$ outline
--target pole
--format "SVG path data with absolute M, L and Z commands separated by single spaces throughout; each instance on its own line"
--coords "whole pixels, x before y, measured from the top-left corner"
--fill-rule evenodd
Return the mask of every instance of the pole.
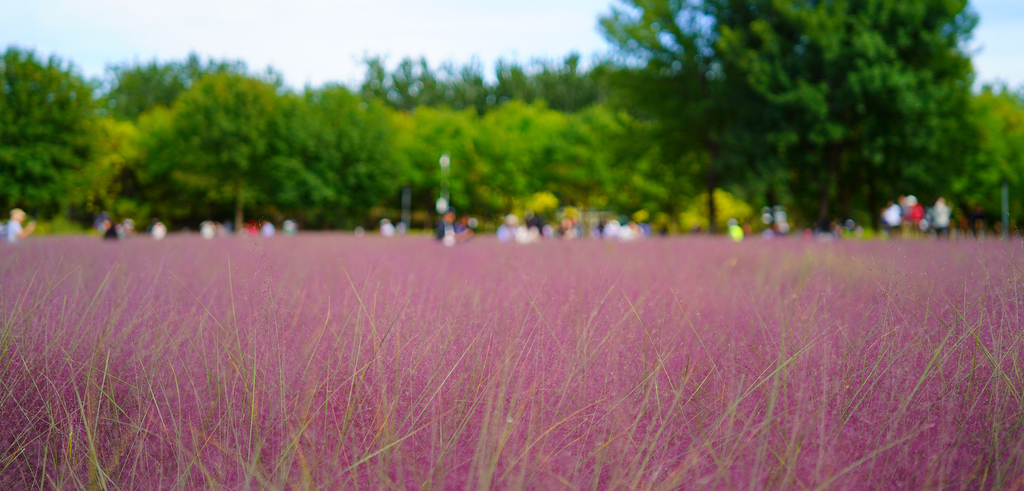
M 1006 240 L 1009 236 L 1009 188 L 1008 184 L 1005 180 L 1002 185 L 1002 238 Z
M 409 230 L 411 226 L 411 186 L 404 186 L 402 193 L 402 207 L 401 220 L 405 225 L 406 230 Z

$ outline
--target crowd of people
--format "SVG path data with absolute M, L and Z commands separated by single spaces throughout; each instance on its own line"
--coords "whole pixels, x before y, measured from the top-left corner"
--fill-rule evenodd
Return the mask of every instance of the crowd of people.
M 939 197 L 932 206 L 926 209 L 913 194 L 905 196 L 900 196 L 898 200 L 889 202 L 881 213 L 881 222 L 884 234 L 890 237 L 909 236 L 933 233 L 940 238 L 949 238 L 952 212 L 951 208 L 943 197 Z
M 543 218 L 527 210 L 521 223 L 518 215 L 512 214 L 506 215 L 503 222 L 496 230 L 496 235 L 499 242 L 506 243 L 529 244 L 545 239 L 575 240 L 587 237 L 587 229 L 578 218 L 567 216 L 563 218 L 556 224 L 546 223 Z M 436 239 L 446 246 L 450 246 L 467 241 L 473 238 L 478 222 L 475 217 L 467 216 L 457 217 L 454 208 L 448 208 L 438 222 L 435 232 Z M 650 236 L 653 231 L 648 224 L 629 221 L 624 225 L 617 220 L 596 220 L 589 225 L 590 237 L 595 238 L 630 241 Z M 381 233 L 386 236 L 391 236 L 382 228 Z
M 554 224 L 546 223 L 542 217 L 527 210 L 522 221 L 516 214 L 508 214 L 497 228 L 497 241 L 504 243 L 530 244 L 545 239 L 577 240 L 588 237 L 626 242 L 650 237 L 654 232 L 648 223 L 611 218 L 607 215 L 592 215 L 586 224 L 576 215 L 566 215 Z M 940 238 L 955 236 L 986 237 L 987 224 L 984 209 L 977 206 L 954 222 L 952 208 L 942 196 L 926 209 L 913 194 L 888 203 L 880 214 L 883 237 L 910 237 L 931 235 Z M 474 237 L 479 220 L 469 215 L 457 216 L 455 208 L 449 207 L 439 218 L 434 232 L 437 240 L 448 247 L 469 241 Z M 16 243 L 33 233 L 37 226 L 34 220 L 26 222 L 29 217 L 23 210 L 16 208 L 10 211 L 10 220 L 0 224 L 0 235 L 9 243 Z M 136 235 L 135 222 L 129 218 L 115 223 L 106 212 L 97 215 L 93 226 L 105 240 L 117 240 Z M 783 207 L 763 207 L 761 220 L 766 226 L 759 234 L 766 239 L 787 235 L 790 228 Z M 864 230 L 850 219 L 842 224 L 831 222 L 816 231 L 805 230 L 804 235 L 826 235 L 832 237 L 861 237 Z M 233 235 L 232 222 L 203 221 L 199 226 L 199 236 L 208 239 Z M 278 231 L 272 222 L 252 220 L 243 224 L 239 231 L 250 236 L 273 237 Z M 385 217 L 379 224 L 379 232 L 384 238 L 407 234 L 408 229 L 404 222 L 393 223 Z M 753 233 L 750 224 L 740 225 L 736 219 L 729 219 L 726 234 L 736 242 Z M 154 239 L 159 241 L 167 236 L 168 228 L 155 217 L 145 231 Z M 281 223 L 281 231 L 287 235 L 297 234 L 298 224 L 289 218 Z M 366 232 L 358 226 L 354 232 L 359 237 Z M 998 234 L 1002 224 L 996 223 L 994 227 Z M 663 236 L 668 230 L 662 229 Z

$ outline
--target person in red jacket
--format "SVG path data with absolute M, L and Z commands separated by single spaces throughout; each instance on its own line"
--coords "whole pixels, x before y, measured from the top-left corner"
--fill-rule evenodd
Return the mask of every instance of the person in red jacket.
M 920 204 L 915 196 L 911 195 L 907 197 L 907 202 L 909 206 L 909 210 L 907 218 L 912 227 L 912 233 L 915 233 L 920 230 L 920 223 L 924 217 L 925 211 L 922 205 Z

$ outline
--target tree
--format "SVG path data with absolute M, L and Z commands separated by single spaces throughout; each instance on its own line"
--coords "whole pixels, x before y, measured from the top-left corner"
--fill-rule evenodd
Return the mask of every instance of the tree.
M 304 145 L 296 148 L 299 152 L 283 153 L 293 155 L 288 173 L 292 176 L 281 176 L 281 181 L 297 182 L 293 210 L 305 210 L 311 220 L 322 225 L 351 226 L 362 221 L 372 207 L 377 206 L 397 193 L 401 171 L 395 155 L 390 117 L 378 101 L 362 101 L 342 86 L 330 85 L 321 89 L 307 91 L 302 102 L 306 107 L 305 120 L 310 138 L 306 140 L 291 139 L 291 141 L 305 141 Z M 287 125 L 292 128 L 301 127 L 298 120 Z M 286 202 L 280 196 L 278 202 Z
M 736 127 L 735 122 L 746 106 L 738 103 L 744 88 L 735 77 L 727 76 L 726 71 L 730 66 L 715 46 L 726 23 L 721 20 L 735 21 L 729 17 L 722 17 L 715 7 L 715 2 L 662 0 L 627 0 L 600 21 L 606 36 L 618 50 L 625 68 L 617 76 L 617 84 L 627 92 L 627 100 L 658 120 L 664 135 L 664 150 L 669 161 L 681 161 L 694 151 L 705 152 L 709 158 L 696 160 L 704 163 L 702 172 L 708 196 L 709 230 L 714 231 L 715 215 L 714 190 L 721 185 L 723 157 L 729 132 Z
M 971 212 L 971 207 L 980 205 L 991 212 L 1000 209 L 1000 187 L 1005 181 L 1011 188 L 1011 216 L 1018 216 L 1024 209 L 1024 97 L 1005 88 L 988 86 L 971 101 L 970 123 L 976 130 L 978 148 L 967 160 L 963 170 L 954 174 L 951 194 L 965 214 Z
M 963 140 L 971 131 L 965 122 L 970 94 L 971 66 L 964 47 L 976 20 L 964 0 L 866 0 L 777 2 L 773 1 L 747 2 L 721 0 L 713 2 L 720 18 L 746 17 L 748 12 L 757 11 L 756 17 L 723 25 L 717 48 L 760 99 L 757 103 L 773 127 L 763 133 L 782 155 L 790 175 L 789 184 L 805 217 L 827 223 L 836 208 L 847 219 L 856 203 L 875 221 L 883 192 L 893 196 L 903 189 L 916 189 L 918 193 L 948 189 L 949 179 L 962 162 L 969 145 Z
M 0 199 L 6 207 L 20 206 L 30 211 L 49 215 L 69 211 L 71 206 L 82 202 L 82 190 L 74 186 L 90 157 L 90 133 L 92 129 L 93 89 L 58 58 L 52 57 L 44 61 L 37 58 L 33 52 L 12 47 L 4 53 L 0 67 Z
M 136 120 L 144 113 L 158 106 L 168 108 L 172 106 L 176 99 L 204 76 L 219 73 L 246 73 L 245 63 L 238 61 L 222 61 L 210 60 L 204 65 L 197 54 L 192 53 L 183 61 L 175 61 L 164 63 L 154 60 L 147 63 L 125 63 L 108 67 L 109 89 L 106 94 L 111 114 L 121 119 Z
M 723 176 L 752 176 L 768 183 L 763 192 L 777 196 L 777 186 L 786 186 L 805 218 L 826 222 L 837 207 L 847 217 L 857 205 L 874 219 L 880 196 L 903 186 L 931 192 L 949 185 L 948 176 L 969 150 L 969 127 L 964 123 L 972 69 L 963 48 L 975 21 L 964 0 L 855 0 L 778 2 L 771 0 L 632 0 L 602 20 L 607 35 L 619 49 L 628 68 L 624 83 L 638 105 L 654 115 L 670 134 L 665 148 L 698 148 L 708 152 L 707 183 L 710 192 Z M 709 197 L 709 213 L 714 214 L 713 201 Z
M 274 180 L 272 140 L 280 136 L 282 130 L 275 119 L 279 103 L 274 86 L 264 81 L 235 73 L 219 73 L 202 78 L 178 99 L 163 126 L 156 124 L 155 132 L 148 141 L 150 164 L 144 180 L 148 182 L 171 180 L 183 193 L 174 202 L 181 202 L 186 197 L 219 207 L 233 205 L 235 225 L 242 225 L 246 206 L 251 208 L 261 203 L 278 183 Z
M 606 64 L 599 64 L 587 71 L 581 68 L 579 54 L 571 53 L 561 63 L 538 59 L 524 65 L 514 60 L 499 60 L 495 67 L 496 83 L 486 83 L 482 66 L 476 59 L 460 67 L 450 62 L 442 63 L 437 70 L 432 69 L 425 58 L 414 61 L 411 57 L 402 59 L 392 72 L 387 70 L 385 58 L 379 57 L 366 57 L 366 74 L 360 88 L 363 98 L 378 100 L 395 109 L 411 111 L 419 107 L 448 107 L 458 110 L 474 107 L 480 115 L 512 100 L 530 103 L 536 100 L 545 100 L 550 108 L 565 112 L 578 111 L 603 100 L 607 91 Z
M 75 174 L 73 184 L 74 189 L 78 190 L 77 204 L 82 206 L 90 213 L 106 211 L 118 218 L 132 218 L 138 220 L 148 217 L 148 207 L 141 201 L 136 174 L 141 155 L 138 129 L 133 123 L 126 121 L 118 121 L 109 117 L 95 119 L 90 137 L 90 159 L 80 172 Z

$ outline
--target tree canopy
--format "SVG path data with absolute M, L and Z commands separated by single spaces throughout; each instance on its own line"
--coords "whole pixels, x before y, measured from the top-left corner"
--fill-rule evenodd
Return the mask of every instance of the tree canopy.
M 174 226 L 194 226 L 203 220 L 294 219 L 311 228 L 351 227 L 398 215 L 403 188 L 408 188 L 417 225 L 429 226 L 443 180 L 457 209 L 495 224 L 506 213 L 574 207 L 649 220 L 669 229 L 716 228 L 728 218 L 751 220 L 759 206 L 786 205 L 795 225 L 810 227 L 848 218 L 875 223 L 881 207 L 897 195 L 915 193 L 925 202 L 947 196 L 961 216 L 977 207 L 995 213 L 1001 184 L 1010 185 L 1012 213 L 1024 213 L 1024 106 L 1021 93 L 1006 87 L 987 87 L 972 93 L 973 73 L 966 44 L 978 19 L 964 0 L 742 0 L 624 0 L 599 20 L 613 50 L 604 58 L 585 60 L 573 52 L 558 60 L 500 60 L 489 70 L 476 60 L 463 65 L 408 58 L 390 64 L 386 57 L 366 57 L 364 79 L 356 88 L 335 84 L 291 90 L 276 71 L 253 72 L 242 62 L 189 57 L 178 61 L 125 63 L 111 66 L 105 79 L 87 81 L 56 56 L 43 61 L 30 50 L 9 47 L 0 66 L 0 199 L 45 218 L 59 216 L 88 223 L 99 210 L 142 221 L 157 216 Z M 443 175 L 437 159 L 450 155 L 450 172 Z

